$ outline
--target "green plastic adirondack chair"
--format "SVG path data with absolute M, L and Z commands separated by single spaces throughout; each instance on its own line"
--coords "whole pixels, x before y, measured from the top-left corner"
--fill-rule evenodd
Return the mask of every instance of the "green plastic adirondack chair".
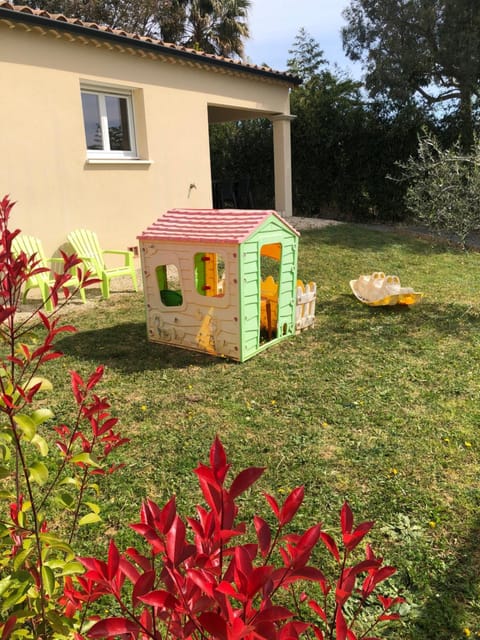
M 32 276 L 27 281 L 24 288 L 23 297 L 23 302 L 25 302 L 29 291 L 35 288 L 39 288 L 44 305 L 47 312 L 53 311 L 54 307 L 53 301 L 50 297 L 50 290 L 56 281 L 52 276 L 51 269 L 54 264 L 63 264 L 63 258 L 54 258 L 46 259 L 41 242 L 41 241 L 35 237 L 23 234 L 19 234 L 14 239 L 12 243 L 12 250 L 15 256 L 19 256 L 23 252 L 29 258 L 34 256 L 38 262 L 38 267 L 47 269 L 49 270 Z M 76 275 L 72 274 L 71 279 L 64 285 L 70 288 L 79 288 L 79 293 L 83 302 L 86 302 L 85 291 L 79 287 L 80 283 Z
M 100 246 L 98 238 L 95 232 L 83 229 L 79 229 L 71 232 L 68 236 L 68 240 L 74 249 L 76 253 L 82 260 L 90 271 L 93 277 L 101 278 L 101 289 L 103 298 L 108 299 L 110 295 L 110 282 L 111 278 L 128 276 L 131 277 L 135 291 L 138 291 L 136 272 L 133 258 L 135 258 L 133 252 L 126 250 L 102 250 Z M 111 268 L 107 267 L 104 256 L 108 254 L 119 255 L 124 256 L 124 265 Z

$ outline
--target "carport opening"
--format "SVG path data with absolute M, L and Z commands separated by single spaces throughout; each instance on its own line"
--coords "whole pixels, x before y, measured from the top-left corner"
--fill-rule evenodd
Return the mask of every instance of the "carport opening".
M 275 205 L 273 134 L 273 126 L 271 121 L 260 114 L 238 109 L 233 109 L 209 105 L 209 133 L 212 188 L 212 200 L 214 208 L 265 209 L 273 209 Z

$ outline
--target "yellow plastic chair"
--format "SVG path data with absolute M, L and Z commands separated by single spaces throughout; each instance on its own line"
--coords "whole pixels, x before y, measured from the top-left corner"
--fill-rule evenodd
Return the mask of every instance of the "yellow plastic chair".
M 13 254 L 17 257 L 23 252 L 27 258 L 35 257 L 38 262 L 37 268 L 46 268 L 48 270 L 31 276 L 27 281 L 24 288 L 23 297 L 23 302 L 25 302 L 29 291 L 35 288 L 39 288 L 46 312 L 52 312 L 54 308 L 53 302 L 50 296 L 50 289 L 55 284 L 55 280 L 52 274 L 52 267 L 54 264 L 63 265 L 64 262 L 62 258 L 54 258 L 46 259 L 41 242 L 38 238 L 23 234 L 18 234 L 14 239 L 12 243 L 12 248 Z M 83 302 L 86 302 L 85 291 L 80 287 L 80 283 L 76 275 L 72 274 L 70 279 L 63 285 L 69 288 L 77 288 Z
M 135 291 L 138 291 L 136 272 L 134 264 L 134 256 L 133 252 L 126 250 L 102 250 L 96 233 L 92 231 L 83 229 L 79 229 L 71 232 L 68 236 L 68 240 L 78 256 L 85 264 L 93 276 L 101 280 L 101 291 L 104 299 L 108 299 L 110 295 L 110 279 L 117 277 L 123 277 L 127 276 L 131 277 Z M 108 254 L 124 256 L 124 266 L 110 268 L 106 266 L 104 256 Z

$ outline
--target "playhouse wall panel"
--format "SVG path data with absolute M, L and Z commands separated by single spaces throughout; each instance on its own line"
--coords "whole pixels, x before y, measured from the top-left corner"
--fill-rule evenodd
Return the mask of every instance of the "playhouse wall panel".
M 151 341 L 158 342 L 209 353 L 213 355 L 223 355 L 236 359 L 240 358 L 239 306 L 236 291 L 239 276 L 237 254 L 223 245 L 209 245 L 205 247 L 191 244 L 152 242 L 141 242 L 141 251 L 147 313 L 147 331 Z M 224 259 L 226 277 L 223 297 L 202 296 L 196 289 L 194 268 L 195 254 L 200 252 L 215 253 Z M 176 265 L 180 277 L 179 286 L 184 302 L 179 306 L 166 307 L 161 301 L 157 279 L 155 275 L 157 266 Z

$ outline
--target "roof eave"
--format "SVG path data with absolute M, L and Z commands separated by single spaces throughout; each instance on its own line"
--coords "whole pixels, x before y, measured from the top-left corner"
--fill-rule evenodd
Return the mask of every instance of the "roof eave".
M 174 48 L 159 43 L 151 42 L 120 34 L 90 27 L 85 25 L 68 22 L 49 17 L 14 10 L 0 6 L 0 19 L 36 25 L 51 29 L 108 41 L 116 44 L 154 52 L 161 55 L 166 55 L 176 58 L 193 61 L 199 64 L 205 64 L 230 70 L 257 76 L 294 86 L 301 84 L 301 80 L 294 76 L 231 61 L 212 57 L 208 54 Z

